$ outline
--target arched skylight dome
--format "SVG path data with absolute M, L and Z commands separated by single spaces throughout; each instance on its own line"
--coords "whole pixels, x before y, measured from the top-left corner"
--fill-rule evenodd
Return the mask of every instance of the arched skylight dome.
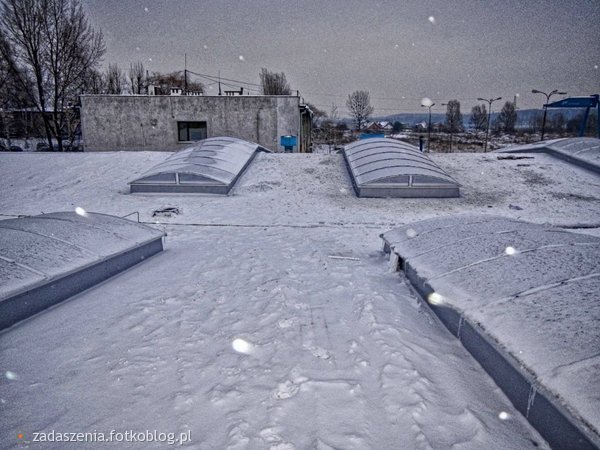
M 227 137 L 217 137 L 204 140 L 193 146 L 174 153 L 164 161 L 158 164 L 137 179 L 129 183 L 131 192 L 189 192 L 227 194 L 242 173 L 250 163 L 257 151 L 268 151 L 257 144 L 248 142 L 240 139 Z
M 416 147 L 406 143 L 386 138 L 374 138 L 358 141 L 348 145 L 344 149 L 344 156 L 351 175 L 354 188 L 358 197 L 459 197 L 459 184 L 432 161 Z

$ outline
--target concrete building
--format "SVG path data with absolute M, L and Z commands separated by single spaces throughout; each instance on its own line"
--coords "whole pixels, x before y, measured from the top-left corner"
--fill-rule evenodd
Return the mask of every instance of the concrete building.
M 169 151 L 179 150 L 193 142 L 211 137 L 225 136 L 238 138 L 253 142 L 273 151 L 283 151 L 280 141 L 280 136 L 293 135 L 298 137 L 295 152 L 311 152 L 311 110 L 302 104 L 299 96 L 211 96 L 169 95 L 151 96 L 129 95 L 82 95 L 81 102 L 82 139 L 85 151 L 146 150 Z

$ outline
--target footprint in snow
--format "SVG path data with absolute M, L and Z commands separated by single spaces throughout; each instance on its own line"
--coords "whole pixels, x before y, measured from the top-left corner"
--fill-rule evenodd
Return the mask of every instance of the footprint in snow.
M 305 303 L 296 303 L 295 305 L 294 303 L 294 308 L 298 309 L 299 310 L 306 310 L 310 308 L 310 305 L 309 305 Z
M 308 350 L 316 357 L 322 359 L 326 360 L 330 358 L 330 355 L 327 350 L 324 349 L 320 347 L 304 347 Z
M 274 399 L 286 399 L 290 398 L 294 396 L 298 393 L 300 386 L 296 384 L 289 380 L 288 380 L 283 383 L 280 383 L 277 390 L 273 394 Z
M 288 328 L 293 325 L 294 321 L 293 319 L 289 318 L 285 319 L 283 319 L 278 322 L 278 324 L 279 328 L 283 329 Z
M 269 450 L 294 450 L 297 448 L 291 443 L 287 442 L 286 443 L 278 433 L 278 429 L 274 427 L 262 429 L 259 434 L 263 440 L 270 444 Z

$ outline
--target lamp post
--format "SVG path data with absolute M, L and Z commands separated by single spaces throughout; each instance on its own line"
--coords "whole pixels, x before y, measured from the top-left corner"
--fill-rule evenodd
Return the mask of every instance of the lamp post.
M 428 134 L 427 149 L 428 153 L 430 149 L 430 145 L 431 125 L 431 109 L 435 104 L 429 99 L 424 99 L 422 102 L 421 106 L 423 107 L 427 107 L 429 111 L 428 130 Z
M 546 122 L 547 112 L 547 108 L 549 101 L 550 97 L 553 95 L 565 95 L 568 93 L 564 92 L 560 92 L 556 89 L 548 93 L 534 89 L 533 88 L 532 93 L 536 94 L 538 93 L 542 94 L 547 97 L 546 98 L 546 102 L 543 107 L 544 107 L 543 124 L 542 123 L 541 139 L 543 142 L 544 138 L 545 126 Z
M 478 98 L 478 101 L 483 101 L 488 103 L 489 104 L 488 113 L 488 118 L 487 125 L 485 142 L 484 147 L 484 152 L 487 152 L 487 145 L 489 134 L 490 125 L 491 119 L 492 103 L 495 101 L 501 100 L 503 98 L 501 97 L 497 97 L 499 98 L 489 99 Z

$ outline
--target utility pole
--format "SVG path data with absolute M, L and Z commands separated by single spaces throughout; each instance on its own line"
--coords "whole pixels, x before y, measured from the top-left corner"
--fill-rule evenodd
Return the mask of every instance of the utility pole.
M 187 95 L 187 53 L 184 53 L 184 90 L 183 94 L 186 95 Z

